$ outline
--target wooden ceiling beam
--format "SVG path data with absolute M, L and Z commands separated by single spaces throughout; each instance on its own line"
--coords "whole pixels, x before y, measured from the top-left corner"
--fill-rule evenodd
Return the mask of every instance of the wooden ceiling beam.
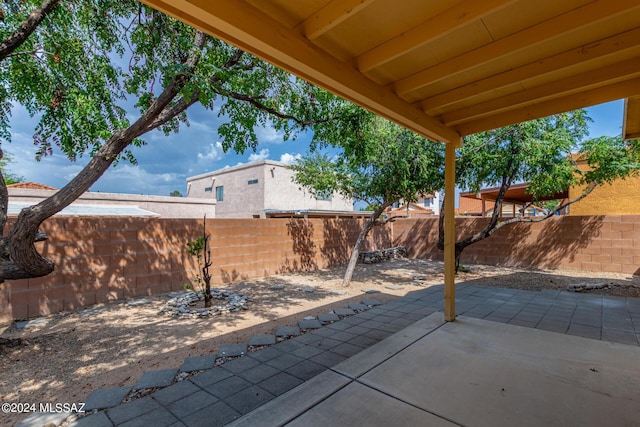
M 624 109 L 623 136 L 624 140 L 635 139 L 640 139 L 640 96 L 633 96 L 625 99 Z
M 578 109 L 599 104 L 613 100 L 627 97 L 640 95 L 640 77 L 586 91 L 561 97 L 509 111 L 503 112 L 467 122 L 462 123 L 454 127 L 460 134 L 464 136 L 505 126 Z
M 543 42 L 547 42 L 586 25 L 594 23 L 604 19 L 610 19 L 612 15 L 625 12 L 634 7 L 638 6 L 637 0 L 619 0 L 614 2 L 603 0 L 599 0 L 588 4 L 527 28 L 511 35 L 435 65 L 398 81 L 393 86 L 397 94 L 403 95 L 422 88 L 430 84 L 473 69 L 511 54 L 528 49 Z
M 463 122 L 497 112 L 512 109 L 516 109 L 530 104 L 555 98 L 585 90 L 593 89 L 595 84 L 605 86 L 618 82 L 622 79 L 626 80 L 640 77 L 640 59 L 637 57 L 621 62 L 609 64 L 599 69 L 591 70 L 555 81 L 530 88 L 525 87 L 522 91 L 487 101 L 467 106 L 462 106 L 458 109 L 438 116 L 447 126 L 454 126 Z
M 381 66 L 426 44 L 444 36 L 469 23 L 510 4 L 518 0 L 485 0 L 481 1 L 471 0 L 456 5 L 431 18 L 419 25 L 395 37 L 359 56 L 355 61 L 359 70 L 363 72 L 367 72 L 377 67 Z
M 213 2 L 206 0 L 142 0 L 143 2 L 209 34 L 261 58 L 304 79 L 324 88 L 369 110 L 435 141 L 458 143 L 460 138 L 456 131 L 443 125 L 440 121 L 429 116 L 420 109 L 403 100 L 388 88 L 381 87 L 351 67 L 341 62 L 316 46 L 297 32 L 289 28 L 245 2 L 234 0 L 217 0 Z
M 309 17 L 298 26 L 309 40 L 313 40 L 321 36 L 374 2 L 376 0 L 334 0 Z
M 428 98 L 420 102 L 420 107 L 429 112 L 434 108 L 440 108 L 511 85 L 523 81 L 549 73 L 552 73 L 570 66 L 574 66 L 601 58 L 610 57 L 630 49 L 638 50 L 638 40 L 640 40 L 640 27 L 620 34 L 563 52 L 550 57 L 516 67 L 502 73 L 487 77 Z

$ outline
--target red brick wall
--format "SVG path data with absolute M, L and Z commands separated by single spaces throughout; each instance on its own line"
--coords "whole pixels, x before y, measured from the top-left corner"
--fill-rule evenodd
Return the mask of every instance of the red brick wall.
M 568 216 L 554 217 L 539 223 L 510 225 L 498 231 L 491 237 L 466 248 L 462 255 L 461 262 L 548 269 L 566 268 L 579 270 L 613 272 L 629 274 L 640 274 L 640 215 L 610 215 L 608 216 Z M 443 260 L 443 252 L 437 249 L 438 227 L 437 217 L 431 219 L 402 219 L 395 222 L 393 227 L 394 245 L 406 245 L 410 257 Z M 458 240 L 480 229 L 489 221 L 483 218 L 456 218 Z
M 0 321 L 4 322 L 16 318 L 26 318 L 73 309 L 106 301 L 180 290 L 196 273 L 195 260 L 186 252 L 186 243 L 202 235 L 202 220 L 123 218 L 52 218 L 41 227 L 49 236 L 48 240 L 37 244 L 43 255 L 53 259 L 57 265 L 55 271 L 46 277 L 35 279 L 8 281 L 0 285 Z M 308 270 L 346 263 L 352 245 L 362 224 L 361 220 L 287 219 L 209 219 L 207 224 L 213 261 L 212 284 L 265 276 L 289 271 Z M 363 250 L 391 246 L 391 229 L 376 228 Z

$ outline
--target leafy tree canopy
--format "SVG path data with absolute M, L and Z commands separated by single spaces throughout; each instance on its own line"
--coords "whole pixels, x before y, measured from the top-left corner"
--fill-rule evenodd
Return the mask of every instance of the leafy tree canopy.
M 287 138 L 295 138 L 299 132 L 312 128 L 320 130 L 339 117 L 346 102 L 273 66 L 133 0 L 16 0 L 0 3 L 0 140 L 10 141 L 9 117 L 13 105 L 23 104 L 29 113 L 40 118 L 34 134 L 38 158 L 51 154 L 56 146 L 72 160 L 83 155 L 91 155 L 89 162 L 73 179 L 53 196 L 22 210 L 11 230 L 0 239 L 0 280 L 43 276 L 54 270 L 54 262 L 41 256 L 32 244 L 43 237 L 38 228 L 42 222 L 71 203 L 90 187 L 112 164 L 122 157 L 135 162 L 128 148 L 132 145 L 144 145 L 143 136 L 156 128 L 168 135 L 188 124 L 186 110 L 195 103 L 228 119 L 218 130 L 224 149 L 243 151 L 258 145 L 257 128 L 272 126 Z M 0 231 L 4 231 L 8 196 L 4 180 L 0 180 Z M 124 109 L 133 102 L 137 113 Z

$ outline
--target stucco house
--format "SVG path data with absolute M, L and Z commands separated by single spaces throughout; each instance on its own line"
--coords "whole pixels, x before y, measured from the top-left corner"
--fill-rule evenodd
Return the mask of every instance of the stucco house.
M 294 173 L 285 163 L 266 160 L 233 166 L 187 178 L 187 198 L 195 197 L 212 199 L 216 199 L 216 218 L 265 218 L 268 212 L 277 211 L 318 211 L 349 212 L 353 211 L 353 199 L 346 198 L 337 193 L 316 197 L 306 191 L 298 184 L 293 181 Z

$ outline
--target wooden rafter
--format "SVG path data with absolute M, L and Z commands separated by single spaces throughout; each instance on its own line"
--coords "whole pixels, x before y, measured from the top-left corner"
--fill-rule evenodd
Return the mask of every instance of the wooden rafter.
M 640 138 L 640 96 L 633 96 L 626 99 L 625 100 L 624 120 L 623 129 L 623 135 L 624 139 L 636 139 Z
M 376 0 L 334 0 L 308 18 L 299 26 L 302 30 L 305 36 L 310 40 L 317 38 L 346 20 L 355 13 L 358 13 Z

